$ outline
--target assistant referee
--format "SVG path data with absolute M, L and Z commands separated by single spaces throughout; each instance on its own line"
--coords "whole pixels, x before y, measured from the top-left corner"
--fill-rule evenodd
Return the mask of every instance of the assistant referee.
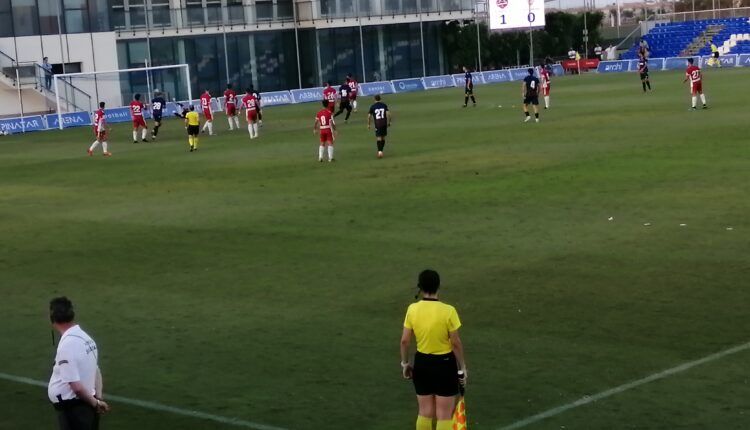
M 93 339 L 74 322 L 75 313 L 72 302 L 64 296 L 51 300 L 49 308 L 51 325 L 61 336 L 58 346 L 53 370 L 48 387 L 48 396 L 56 411 L 60 430 L 97 430 L 99 426 L 99 415 L 110 410 L 108 404 L 101 400 L 102 392 L 102 378 L 98 363 L 98 349 Z
M 435 270 L 424 270 L 418 277 L 418 286 L 423 299 L 409 306 L 405 318 L 403 332 L 400 344 L 402 373 L 404 378 L 413 380 L 418 402 L 419 412 L 416 423 L 416 430 L 432 430 L 433 419 L 437 419 L 437 430 L 451 430 L 453 412 L 461 385 L 466 383 L 466 366 L 463 347 L 458 331 L 461 325 L 456 309 L 452 306 L 439 301 L 437 292 L 440 286 L 440 276 Z M 416 337 L 417 351 L 412 365 L 409 360 L 409 352 L 412 336 Z

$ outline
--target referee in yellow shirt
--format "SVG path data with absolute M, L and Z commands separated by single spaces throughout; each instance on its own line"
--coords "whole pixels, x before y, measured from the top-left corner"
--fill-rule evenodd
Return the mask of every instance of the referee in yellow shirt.
M 466 366 L 463 347 L 458 331 L 461 325 L 456 309 L 452 306 L 439 301 L 437 292 L 440 286 L 440 276 L 435 270 L 424 270 L 418 277 L 418 287 L 422 295 L 422 300 L 409 306 L 406 314 L 400 346 L 402 371 L 404 378 L 413 380 L 418 402 L 419 412 L 416 423 L 416 430 L 433 430 L 433 420 L 437 420 L 436 430 L 452 430 L 452 417 L 460 387 L 466 380 Z M 413 365 L 409 362 L 409 351 L 412 337 L 416 338 L 416 350 Z
M 199 138 L 198 138 L 200 131 L 200 119 L 199 115 L 195 110 L 194 106 L 191 104 L 189 108 L 189 112 L 185 113 L 185 122 L 188 135 L 188 140 L 190 148 L 190 152 L 197 151 Z

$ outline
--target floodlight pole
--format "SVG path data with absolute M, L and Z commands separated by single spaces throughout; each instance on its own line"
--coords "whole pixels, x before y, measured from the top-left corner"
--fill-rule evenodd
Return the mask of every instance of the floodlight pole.
M 19 106 L 20 104 L 21 114 L 22 132 L 26 133 L 25 132 L 25 128 L 24 111 L 22 93 L 20 81 L 20 76 L 19 71 L 17 66 L 15 70 L 16 76 L 16 84 L 18 92 Z
M 478 69 L 480 73 L 482 70 L 481 46 L 480 35 L 480 30 L 479 17 L 477 13 L 476 15 L 475 21 L 476 25 L 477 39 L 477 45 Z

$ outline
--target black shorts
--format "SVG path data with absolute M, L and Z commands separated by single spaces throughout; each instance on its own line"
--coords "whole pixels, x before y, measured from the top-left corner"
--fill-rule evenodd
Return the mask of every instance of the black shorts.
M 459 390 L 458 368 L 455 356 L 452 352 L 447 354 L 439 355 L 424 354 L 417 352 L 414 359 L 413 380 L 415 390 L 417 395 L 435 395 L 445 397 L 451 397 L 459 394 Z
M 649 73 L 647 72 L 644 72 L 640 73 L 640 79 L 643 80 L 648 79 L 649 77 Z
M 349 100 L 347 99 L 342 99 L 339 104 L 339 109 L 342 110 L 351 110 L 352 108 Z
M 473 95 L 473 86 L 474 85 L 465 87 L 465 94 L 468 95 Z
M 383 137 L 387 136 L 387 126 L 382 126 L 384 127 L 376 127 L 375 129 L 375 133 L 376 137 Z
M 158 114 L 154 113 L 152 118 L 155 122 L 159 122 L 159 124 L 162 120 L 162 114 L 160 113 Z
M 539 105 L 539 100 L 538 95 L 534 95 L 536 96 L 526 96 L 524 99 L 523 104 L 526 105 Z
M 718 52 L 714 52 L 713 55 L 714 58 L 719 58 L 719 52 L 717 51 Z
M 200 131 L 200 126 L 198 125 L 188 125 L 187 129 L 188 135 L 196 136 L 199 135 Z

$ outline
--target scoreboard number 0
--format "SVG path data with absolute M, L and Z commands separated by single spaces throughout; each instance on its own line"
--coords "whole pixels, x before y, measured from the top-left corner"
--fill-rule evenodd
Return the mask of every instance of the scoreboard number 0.
M 536 19 L 536 15 L 532 12 L 530 12 L 527 17 L 529 23 L 533 23 Z

